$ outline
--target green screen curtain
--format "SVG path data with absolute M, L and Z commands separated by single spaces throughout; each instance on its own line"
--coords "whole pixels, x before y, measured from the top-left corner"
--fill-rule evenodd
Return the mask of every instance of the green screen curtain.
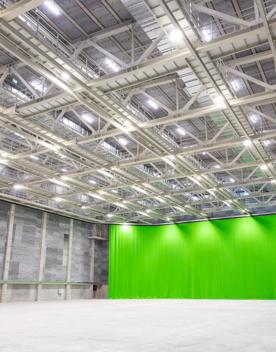
M 157 226 L 142 226 L 110 225 L 109 292 L 109 298 L 211 298 L 240 299 L 276 299 L 276 215 L 188 223 Z

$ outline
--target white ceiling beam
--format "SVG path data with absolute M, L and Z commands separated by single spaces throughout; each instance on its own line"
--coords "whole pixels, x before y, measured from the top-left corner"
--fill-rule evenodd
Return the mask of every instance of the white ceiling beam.
M 7 8 L 3 10 L 0 11 L 0 18 L 7 20 L 5 21 L 9 21 L 41 5 L 44 1 L 45 0 L 21 0 L 11 5 Z
M 134 22 L 130 20 L 128 21 L 122 22 L 113 26 L 107 27 L 98 31 L 92 33 L 87 36 L 86 36 L 81 40 L 74 42 L 74 44 L 76 47 L 80 44 L 83 43 L 87 43 L 88 46 L 89 44 L 89 40 L 97 41 L 108 38 L 112 36 L 120 34 L 126 31 L 130 30 L 133 23 Z M 85 44 L 83 48 L 85 48 L 86 44 Z
M 272 35 L 268 21 L 266 17 L 266 13 L 264 7 L 263 1 L 261 0 L 256 0 L 257 5 L 262 19 L 263 25 L 266 31 L 268 40 L 270 47 L 271 50 L 273 54 L 275 70 L 276 70 L 276 48 L 274 40 L 272 37 Z
M 162 31 L 157 37 L 156 39 L 152 41 L 152 42 L 149 46 L 134 64 L 134 65 L 138 65 L 142 62 L 146 60 L 156 48 L 165 35 L 164 31 L 163 33 Z
M 248 81 L 250 81 L 257 85 L 262 87 L 268 90 L 274 90 L 276 89 L 276 85 L 272 85 L 256 78 L 242 72 L 235 69 L 233 69 L 227 66 L 224 67 L 226 71 L 231 73 L 236 76 L 240 77 Z
M 196 4 L 192 4 L 192 8 L 198 12 L 206 14 L 215 18 L 218 18 L 228 23 L 234 24 L 239 26 L 242 27 L 249 27 L 256 23 L 254 22 L 246 21 L 237 17 L 232 16 L 204 6 Z

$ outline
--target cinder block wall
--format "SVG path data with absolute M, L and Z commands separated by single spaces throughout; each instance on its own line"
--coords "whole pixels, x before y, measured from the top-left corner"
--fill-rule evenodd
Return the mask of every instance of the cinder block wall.
M 108 262 L 108 225 L 93 224 L 18 205 L 0 201 L 0 302 L 21 301 L 52 300 L 101 298 L 107 296 Z

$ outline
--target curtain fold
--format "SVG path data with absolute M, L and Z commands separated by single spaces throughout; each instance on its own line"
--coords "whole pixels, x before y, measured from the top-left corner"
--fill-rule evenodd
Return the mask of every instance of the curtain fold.
M 213 299 L 217 298 L 232 299 L 276 299 L 276 216 L 272 215 L 190 223 L 156 226 L 138 226 L 110 225 L 109 274 L 109 298 L 204 298 Z

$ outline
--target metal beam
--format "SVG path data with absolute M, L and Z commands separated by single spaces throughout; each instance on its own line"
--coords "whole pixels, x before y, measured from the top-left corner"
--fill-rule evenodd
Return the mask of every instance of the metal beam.
M 232 16 L 225 13 L 220 12 L 210 8 L 200 5 L 196 4 L 192 4 L 192 8 L 197 11 L 202 13 L 206 14 L 215 18 L 219 18 L 224 21 L 228 23 L 234 24 L 243 27 L 249 27 L 256 23 L 252 22 L 246 21 L 237 17 Z
M 0 11 L 0 18 L 2 18 L 6 20 L 6 21 L 10 21 L 19 16 L 41 5 L 44 1 L 45 0 L 21 0 L 11 5 L 7 8 L 3 10 Z
M 45 267 L 46 251 L 46 246 L 47 226 L 48 216 L 47 212 L 43 212 L 42 219 L 42 228 L 41 235 L 40 254 L 39 271 L 38 278 L 37 293 L 36 300 L 38 301 L 41 299 L 42 285 Z

